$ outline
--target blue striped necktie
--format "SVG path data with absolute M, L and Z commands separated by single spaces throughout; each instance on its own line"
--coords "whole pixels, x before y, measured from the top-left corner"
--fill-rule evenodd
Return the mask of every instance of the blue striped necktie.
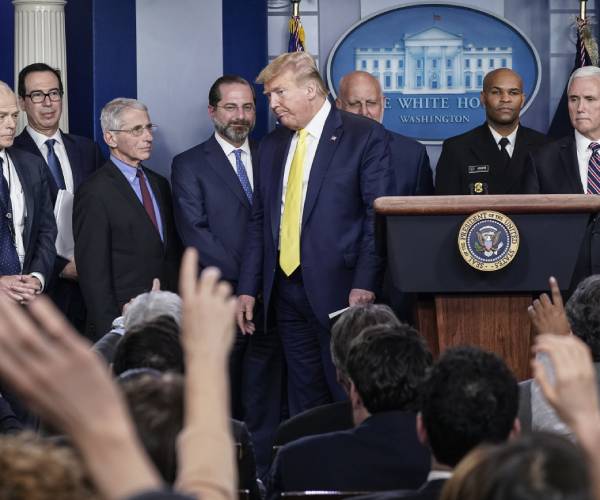
M 241 158 L 242 149 L 237 149 L 233 151 L 236 161 L 236 168 L 237 174 L 243 189 L 251 205 L 252 203 L 252 189 L 246 170 L 245 166 L 242 161 Z
M 10 198 L 10 190 L 3 171 L 3 160 L 0 156 L 0 208 L 2 212 L 0 216 L 0 275 L 16 275 L 21 274 L 21 267 L 15 245 L 14 234 L 14 228 L 12 214 L 12 206 Z M 6 168 L 11 168 L 8 164 Z
M 590 142 L 589 147 L 592 151 L 588 165 L 587 194 L 600 194 L 600 144 L 595 142 Z

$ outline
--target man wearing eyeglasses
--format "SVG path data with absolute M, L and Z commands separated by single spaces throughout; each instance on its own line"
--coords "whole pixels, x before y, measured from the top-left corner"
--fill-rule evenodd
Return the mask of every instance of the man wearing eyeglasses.
M 201 266 L 217 266 L 236 291 L 242 255 L 245 247 L 246 226 L 251 212 L 253 193 L 257 186 L 257 147 L 248 137 L 255 124 L 255 97 L 253 87 L 244 79 L 235 75 L 226 75 L 217 79 L 210 88 L 208 96 L 208 114 L 214 125 L 215 133 L 206 141 L 176 156 L 172 165 L 172 181 L 175 221 L 184 245 L 197 248 Z M 274 335 L 266 335 L 261 327 L 253 336 L 245 336 L 239 331 L 231 354 L 230 369 L 233 417 L 245 421 L 254 439 L 259 474 L 266 472 L 271 458 L 272 437 L 280 420 L 279 405 L 281 390 L 279 339 Z
M 108 331 L 114 319 L 120 315 L 124 305 L 132 298 L 151 289 L 154 278 L 159 278 L 162 289 L 176 291 L 180 247 L 173 220 L 170 189 L 167 180 L 142 165 L 151 155 L 155 125 L 151 123 L 146 105 L 134 99 L 118 98 L 106 104 L 101 113 L 101 123 L 104 139 L 110 150 L 110 160 L 93 174 L 76 192 L 73 213 L 73 226 L 75 242 L 75 254 L 81 288 L 87 309 L 86 336 L 95 340 Z
M 26 113 L 28 125 L 15 139 L 14 145 L 43 159 L 47 167 L 45 171 L 51 196 L 52 203 L 55 204 L 58 192 L 62 188 L 73 195 L 79 186 L 91 173 L 102 165 L 104 161 L 97 144 L 89 138 L 63 132 L 58 128 L 63 109 L 63 84 L 59 70 L 43 63 L 35 63 L 27 66 L 20 71 L 18 78 L 19 106 Z M 73 257 L 57 255 L 48 287 L 50 296 L 77 329 L 82 332 L 85 325 L 85 309 L 78 283 L 77 268 Z

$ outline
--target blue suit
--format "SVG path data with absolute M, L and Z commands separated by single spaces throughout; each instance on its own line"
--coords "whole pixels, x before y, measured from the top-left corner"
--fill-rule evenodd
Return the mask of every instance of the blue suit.
M 406 196 L 433 195 L 434 191 L 432 171 L 426 148 L 422 144 L 415 140 L 388 130 L 387 134 L 389 142 L 390 156 L 390 165 L 392 172 L 393 182 L 392 195 L 397 196 Z
M 311 168 L 302 216 L 300 250 L 300 267 L 288 280 L 279 269 L 278 256 L 282 192 L 284 169 L 294 131 L 281 126 L 263 139 L 259 151 L 260 186 L 255 192 L 252 218 L 249 225 L 248 241 L 237 292 L 256 297 L 262 290 L 266 313 L 272 305 L 287 361 L 290 414 L 295 414 L 307 409 L 345 396 L 335 380 L 335 374 L 329 353 L 328 314 L 347 306 L 350 290 L 355 288 L 378 291 L 381 274 L 381 259 L 375 249 L 373 200 L 389 191 L 389 171 L 386 136 L 383 127 L 372 120 L 332 108 L 326 120 Z M 302 317 L 299 321 L 293 316 L 297 313 Z
M 219 268 L 224 279 L 230 282 L 235 290 L 238 280 L 242 256 L 245 247 L 246 229 L 251 212 L 251 205 L 232 166 L 228 160 L 222 148 L 213 135 L 210 139 L 176 156 L 172 165 L 172 186 L 175 223 L 183 244 L 197 249 L 201 266 L 214 266 Z M 233 417 L 246 422 L 255 444 L 259 474 L 265 473 L 270 463 L 274 433 L 280 421 L 281 377 L 281 352 L 278 336 L 265 334 L 260 327 L 253 336 L 245 336 L 238 332 L 230 363 Z M 258 170 L 255 165 L 253 177 L 255 189 L 258 184 Z M 257 150 L 251 142 L 252 161 L 256 162 Z
M 53 300 L 73 324 L 77 328 L 83 332 L 85 325 L 85 307 L 79 286 L 76 282 L 58 277 L 69 261 L 57 255 L 52 274 L 49 278 L 48 292 Z M 98 146 L 95 142 L 88 138 L 61 132 L 72 173 L 74 190 L 105 162 Z M 43 155 L 27 130 L 23 130 L 19 135 L 15 137 L 14 146 L 35 155 L 44 160 L 44 172 L 46 176 L 51 198 L 52 205 L 54 205 L 58 191 L 58 187 L 55 180 L 46 164 Z

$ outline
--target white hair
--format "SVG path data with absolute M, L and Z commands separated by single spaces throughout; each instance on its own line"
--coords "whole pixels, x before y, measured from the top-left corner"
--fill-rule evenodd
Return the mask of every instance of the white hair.
M 119 130 L 121 126 L 120 116 L 124 110 L 132 108 L 148 112 L 147 106 L 139 100 L 128 98 L 119 97 L 112 100 L 105 105 L 102 110 L 100 120 L 103 133 L 112 130 Z
M 173 319 L 178 326 L 181 326 L 182 306 L 181 298 L 177 294 L 167 291 L 154 291 L 144 293 L 136 296 L 126 310 L 123 320 L 125 331 L 128 331 L 133 328 L 154 320 L 161 316 L 167 316 Z
M 568 81 L 567 88 L 567 92 L 569 91 L 572 84 L 573 80 L 577 78 L 590 77 L 595 77 L 600 79 L 600 67 L 594 66 L 584 66 L 575 70 L 571 75 Z

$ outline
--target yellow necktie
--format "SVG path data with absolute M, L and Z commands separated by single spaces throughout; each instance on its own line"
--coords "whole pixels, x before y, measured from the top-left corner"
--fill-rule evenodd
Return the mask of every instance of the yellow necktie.
M 300 230 L 301 216 L 300 218 L 302 195 L 302 183 L 304 166 L 304 162 L 306 151 L 306 140 L 307 134 L 306 130 L 301 129 L 288 176 L 282 219 L 280 227 L 280 256 L 279 260 L 281 268 L 288 277 L 300 266 Z

